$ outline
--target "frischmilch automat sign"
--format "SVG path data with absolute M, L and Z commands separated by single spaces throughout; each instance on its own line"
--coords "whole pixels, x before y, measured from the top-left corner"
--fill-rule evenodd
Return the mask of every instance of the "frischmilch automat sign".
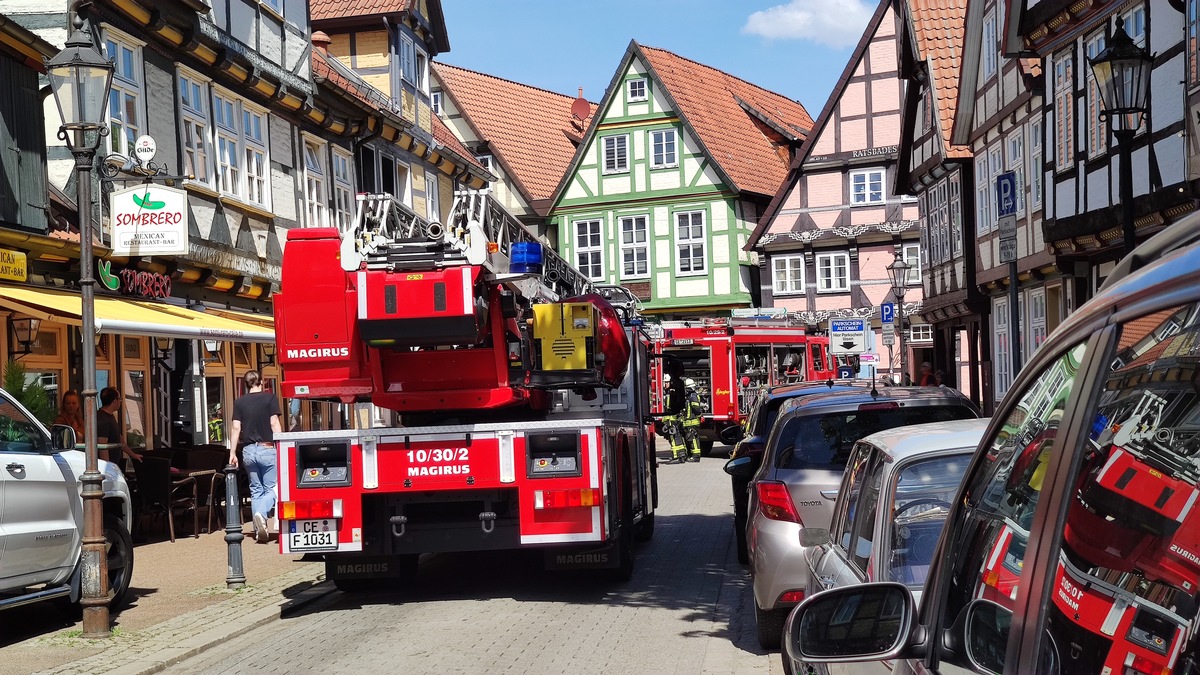
M 113 192 L 110 196 L 110 225 L 112 256 L 175 255 L 188 254 L 187 223 L 187 193 L 183 190 L 152 184 L 144 184 Z

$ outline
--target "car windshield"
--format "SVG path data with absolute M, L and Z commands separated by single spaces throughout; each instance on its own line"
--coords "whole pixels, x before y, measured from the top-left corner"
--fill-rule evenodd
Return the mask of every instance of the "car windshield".
M 869 434 L 888 429 L 935 422 L 976 418 L 976 414 L 969 407 L 955 404 L 888 408 L 875 407 L 800 416 L 789 418 L 778 437 L 775 468 L 796 470 L 813 469 L 843 470 L 855 443 Z M 886 403 L 870 405 L 886 406 Z
M 970 458 L 970 452 L 922 460 L 911 463 L 899 471 L 895 484 L 890 539 L 891 549 L 890 580 L 917 588 L 924 584 L 936 545 L 952 502 L 958 489 Z

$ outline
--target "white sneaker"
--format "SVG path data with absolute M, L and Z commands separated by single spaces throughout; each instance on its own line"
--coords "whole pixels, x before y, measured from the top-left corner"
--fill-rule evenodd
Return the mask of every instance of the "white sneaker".
M 266 519 L 262 514 L 256 514 L 253 515 L 253 520 L 255 531 L 255 540 L 259 543 L 266 543 L 269 539 L 269 532 Z

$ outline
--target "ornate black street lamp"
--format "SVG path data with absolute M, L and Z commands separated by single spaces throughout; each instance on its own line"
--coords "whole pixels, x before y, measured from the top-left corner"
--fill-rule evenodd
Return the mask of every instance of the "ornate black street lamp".
M 110 637 L 108 576 L 103 521 L 103 477 L 98 468 L 96 425 L 96 352 L 92 334 L 95 330 L 95 311 L 90 193 L 93 164 L 99 145 L 108 132 L 105 118 L 114 67 L 96 48 L 83 15 L 89 2 L 73 6 L 72 29 L 63 50 L 45 63 L 50 86 L 63 123 L 58 134 L 75 158 L 75 163 L 80 242 L 81 342 L 83 373 L 82 393 L 85 430 L 86 469 L 82 477 L 83 537 L 81 588 L 83 615 L 83 638 Z
M 899 325 L 898 332 L 898 344 L 900 356 L 900 380 L 899 384 L 903 385 L 908 372 L 906 348 L 904 337 L 904 297 L 906 293 L 908 282 L 908 273 L 911 266 L 904 260 L 902 253 L 897 252 L 895 256 L 893 262 L 888 265 L 887 269 L 896 305 L 896 321 Z
M 1117 142 L 1119 157 L 1119 188 L 1124 254 L 1129 255 L 1136 243 L 1133 202 L 1131 155 L 1133 138 L 1146 111 L 1153 61 L 1153 56 L 1134 42 L 1125 31 L 1123 19 L 1118 16 L 1115 29 L 1106 48 L 1089 62 L 1102 99 L 1101 119 L 1107 121 Z

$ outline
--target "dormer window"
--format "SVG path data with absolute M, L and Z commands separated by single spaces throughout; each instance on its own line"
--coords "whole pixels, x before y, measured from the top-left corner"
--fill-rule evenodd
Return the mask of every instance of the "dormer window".
M 644 101 L 648 99 L 646 79 L 636 79 L 628 81 L 628 93 L 627 98 L 629 102 Z

